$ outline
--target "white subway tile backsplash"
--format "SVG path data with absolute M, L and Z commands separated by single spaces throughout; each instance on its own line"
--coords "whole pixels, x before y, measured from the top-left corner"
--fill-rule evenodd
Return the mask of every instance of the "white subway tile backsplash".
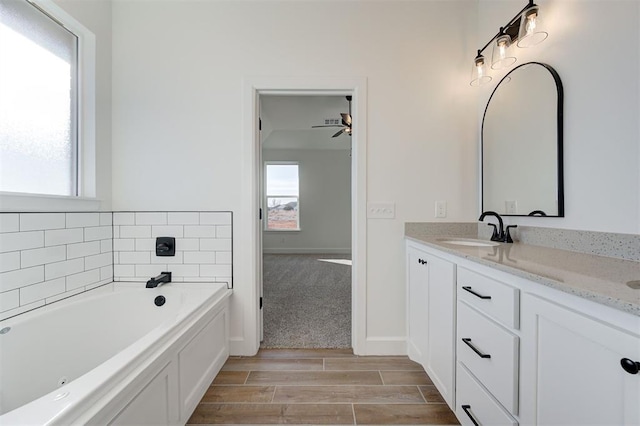
M 19 226 L 20 222 L 18 213 L 0 213 L 0 233 L 9 232 L 19 232 Z
M 113 252 L 113 264 L 115 265 L 120 263 L 119 260 L 119 253 L 121 252 Z
M 200 225 L 200 217 L 198 212 L 168 212 L 168 225 Z
M 231 214 L 228 212 L 200 212 L 200 225 L 231 225 Z
M 113 268 L 112 264 L 107 266 L 103 267 L 100 268 L 100 280 L 103 280 L 112 279 L 114 274 L 113 273 Z
M 230 225 L 226 225 L 222 226 L 216 226 L 216 238 L 232 238 L 232 229 Z
M 20 252 L 17 251 L 13 252 L 4 253 L 0 254 L 0 273 L 18 269 L 20 268 Z
M 227 276 L 231 276 L 231 265 L 200 265 L 200 277 L 214 277 Z
M 84 271 L 84 258 L 79 258 L 77 259 L 69 260 L 61 262 L 49 264 L 45 265 L 45 278 L 47 281 Z
M 166 237 L 183 238 L 183 226 L 173 225 L 168 226 L 152 226 L 152 238 L 161 237 Z
M 90 290 L 94 289 L 98 287 L 105 286 L 106 284 L 110 284 L 113 280 L 112 279 L 108 279 L 106 280 L 102 280 L 99 282 L 94 284 L 90 284 L 85 287 L 86 290 Z
M 20 307 L 2 312 L 0 318 L 4 319 L 21 314 L 40 307 L 45 305 L 45 300 L 41 300 L 25 305 L 21 305 Z
M 171 271 L 175 276 L 190 277 L 198 277 L 200 273 L 200 269 L 199 265 L 167 265 L 169 271 Z
M 151 238 L 151 226 L 147 225 L 137 226 L 126 226 L 122 225 L 124 226 L 120 226 L 119 238 Z
M 230 252 L 216 252 L 216 263 L 219 264 L 228 264 L 228 265 L 232 264 L 232 253 Z
M 167 225 L 167 212 L 136 212 L 135 215 L 135 225 Z
M 147 251 L 156 253 L 155 252 L 155 239 L 151 238 L 141 238 L 143 239 L 138 238 L 140 239 L 135 239 L 135 249 L 131 249 L 137 251 Z
M 99 222 L 100 226 L 112 226 L 113 224 L 113 214 L 111 213 L 100 213 L 100 220 Z
M 150 260 L 151 252 L 119 252 L 119 264 L 149 264 Z
M 36 284 L 20 288 L 20 304 L 24 305 L 56 295 L 65 292 L 65 276 L 57 279 L 51 280 Z
M 51 246 L 83 242 L 84 238 L 84 230 L 81 228 L 75 228 L 73 229 L 51 230 L 45 231 L 45 246 Z
M 112 227 L 113 231 L 113 238 L 120 238 L 120 226 L 113 225 L 115 226 Z
M 77 289 L 70 291 L 66 291 L 62 293 L 49 297 L 45 298 L 45 303 L 48 304 L 67 298 L 81 293 L 85 291 L 85 289 L 83 288 L 77 288 Z
M 135 225 L 135 214 L 131 212 L 114 212 L 113 215 L 113 225 Z
M 114 239 L 113 242 L 113 250 L 116 251 L 135 251 L 135 243 L 139 240 L 131 239 Z
M 66 228 L 70 228 L 91 227 L 100 225 L 100 213 L 66 213 Z
M 198 252 L 184 252 L 184 264 L 216 264 L 216 252 L 210 252 L 200 251 Z
M 135 267 L 134 265 L 130 265 L 114 264 L 114 276 L 117 277 L 131 277 L 135 276 Z
M 104 240 L 100 240 L 100 250 L 102 253 L 111 252 L 113 251 L 113 239 L 108 239 Z
M 29 232 L 24 232 L 6 233 L 0 234 L 0 252 L 8 252 L 28 249 L 44 247 L 44 243 L 45 239 L 44 235 L 44 231 L 33 231 Z
M 174 256 L 156 256 L 155 253 L 151 254 L 151 264 L 183 264 L 183 252 L 176 252 Z
M 87 285 L 99 282 L 101 278 L 100 275 L 100 269 L 95 269 L 77 274 L 66 276 L 66 291 L 74 290 L 78 288 L 83 287 Z
M 11 291 L 0 293 L 0 312 L 2 312 L 19 307 L 19 291 L 20 290 L 16 289 Z
M 110 252 L 108 253 L 99 254 L 94 256 L 89 256 L 85 258 L 85 269 L 88 270 L 92 269 L 99 268 L 112 264 L 112 255 Z
M 33 266 L 41 265 L 66 260 L 66 253 L 65 246 L 53 246 L 55 247 L 50 247 L 35 249 L 25 250 L 21 252 L 21 268 L 27 268 Z
M 226 238 L 224 239 L 212 239 L 206 238 L 208 239 L 200 239 L 200 250 L 209 251 L 231 251 L 232 249 L 231 239 Z
M 66 245 L 67 259 L 73 259 L 88 256 L 95 255 L 100 253 L 100 241 L 91 241 L 93 242 L 78 243 Z M 63 248 L 66 246 L 58 246 Z
M 200 251 L 200 239 L 194 238 L 177 238 L 175 243 L 177 251 Z
M 33 231 L 37 230 L 60 229 L 65 228 L 65 213 L 22 213 L 20 216 L 20 231 Z
M 149 279 L 149 278 L 157 276 L 163 272 L 167 270 L 167 265 L 135 265 L 135 276 Z
M 44 266 L 36 266 L 34 267 L 1 273 L 0 274 L 0 292 L 8 291 L 40 282 L 45 280 Z
M 91 227 L 85 228 L 84 233 L 84 241 L 92 241 L 112 238 L 112 226 L 101 226 L 99 227 Z
M 212 225 L 195 226 L 189 225 L 191 226 L 184 226 L 184 238 L 216 238 L 216 226 Z

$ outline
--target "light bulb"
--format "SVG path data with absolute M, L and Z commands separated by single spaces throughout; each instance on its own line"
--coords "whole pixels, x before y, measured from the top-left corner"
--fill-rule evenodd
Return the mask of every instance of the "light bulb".
M 521 19 L 517 46 L 523 48 L 533 46 L 543 41 L 547 38 L 548 34 L 543 28 L 543 24 L 540 18 L 539 10 L 539 6 L 533 6 L 523 12 Z
M 472 68 L 472 72 L 470 86 L 479 86 L 489 82 L 492 78 L 487 75 L 486 64 L 484 56 L 479 54 L 474 60 L 474 63 Z
M 500 69 L 505 68 L 510 66 L 516 62 L 516 57 L 512 53 L 511 42 L 511 38 L 508 34 L 503 34 L 496 39 L 496 43 L 493 49 L 491 67 L 493 69 Z

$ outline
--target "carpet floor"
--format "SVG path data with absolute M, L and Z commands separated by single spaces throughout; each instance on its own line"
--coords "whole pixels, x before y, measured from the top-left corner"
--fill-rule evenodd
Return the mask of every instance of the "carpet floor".
M 310 254 L 299 255 L 265 254 L 263 258 L 263 295 L 264 339 L 260 347 L 267 348 L 351 348 L 351 266 L 345 262 L 332 262 L 350 257 L 344 255 Z

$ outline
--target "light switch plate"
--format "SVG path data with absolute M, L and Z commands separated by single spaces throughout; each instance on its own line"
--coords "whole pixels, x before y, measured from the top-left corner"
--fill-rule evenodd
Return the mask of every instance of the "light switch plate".
M 509 200 L 505 201 L 505 208 L 506 214 L 517 214 L 517 200 Z
M 436 201 L 435 204 L 435 217 L 438 218 L 445 218 L 447 214 L 447 205 L 446 201 Z
M 367 217 L 371 219 L 395 219 L 395 203 L 368 203 L 367 208 Z

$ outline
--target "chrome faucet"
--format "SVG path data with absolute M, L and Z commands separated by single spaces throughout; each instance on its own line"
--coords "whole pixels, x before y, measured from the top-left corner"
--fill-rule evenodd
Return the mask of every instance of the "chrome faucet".
M 146 288 L 154 288 L 165 283 L 170 283 L 171 281 L 172 273 L 170 272 L 162 272 L 161 274 L 156 277 L 149 279 L 146 284 Z
M 513 243 L 513 240 L 508 229 L 517 227 L 517 225 L 511 225 L 506 227 L 506 233 L 505 231 L 502 218 L 499 214 L 493 211 L 484 211 L 479 218 L 479 221 L 483 221 L 486 216 L 493 216 L 497 218 L 498 222 L 498 226 L 489 222 L 488 225 L 493 227 L 493 233 L 491 237 L 491 241 Z

